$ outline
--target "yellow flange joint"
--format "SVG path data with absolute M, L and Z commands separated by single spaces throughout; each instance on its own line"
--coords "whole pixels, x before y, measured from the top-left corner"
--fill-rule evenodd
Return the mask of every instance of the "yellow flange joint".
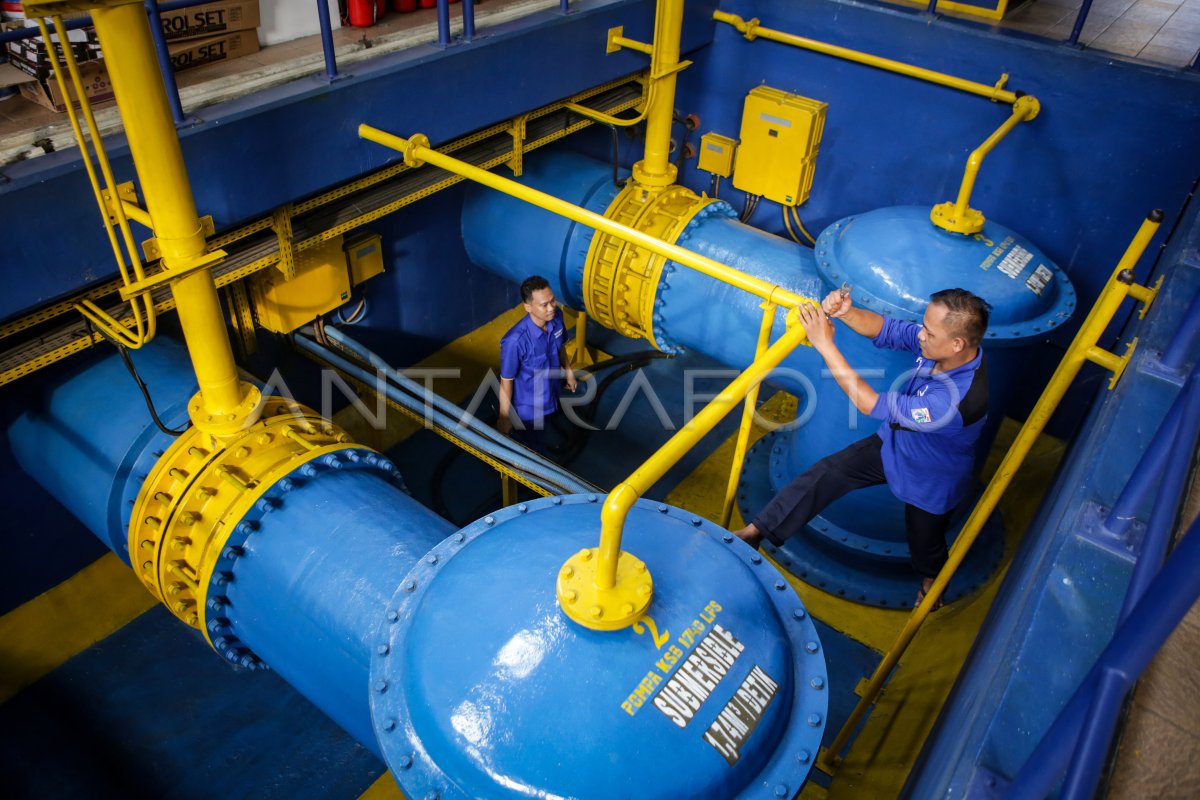
M 956 203 L 947 201 L 933 206 L 930 216 L 932 222 L 939 227 L 950 232 L 969 234 L 978 233 L 983 227 L 985 218 L 981 211 L 968 207 L 961 215 L 956 212 Z
M 638 161 L 632 166 L 631 173 L 633 182 L 643 188 L 654 189 L 668 187 L 675 183 L 678 172 L 677 167 L 672 163 L 668 162 L 666 170 L 661 174 L 652 174 L 645 171 L 644 161 Z
M 217 410 L 210 409 L 205 402 L 203 395 L 199 392 L 192 397 L 188 406 L 189 416 L 196 430 L 211 436 L 222 437 L 232 436 L 249 428 L 257 422 L 263 410 L 263 398 L 259 389 L 252 384 L 242 382 L 242 388 L 244 395 L 242 401 L 233 408 Z
M 653 596 L 653 581 L 645 563 L 631 554 L 622 551 L 619 555 L 614 586 L 604 590 L 595 584 L 599 560 L 599 548 L 582 549 L 569 558 L 560 569 L 556 585 L 558 600 L 567 616 L 584 627 L 594 630 L 612 631 L 625 628 L 637 621 L 649 606 Z
M 416 154 L 417 148 L 424 148 L 428 149 L 430 146 L 430 141 L 426 135 L 420 133 L 416 133 L 407 139 L 403 151 L 404 163 L 411 168 L 416 168 L 423 165 L 424 161 L 418 158 Z
M 216 567 L 231 537 L 251 509 L 265 501 L 264 494 L 277 487 L 288 474 L 315 459 L 355 447 L 347 435 L 311 410 L 274 396 L 264 404 L 265 413 L 239 436 L 217 439 L 194 427 L 178 437 L 160 458 L 143 483 L 131 515 L 128 544 L 131 566 L 148 590 L 186 624 L 205 631 L 206 597 Z
M 656 295 L 666 259 L 616 236 L 598 231 L 592 238 L 584 268 L 584 298 L 589 314 L 603 325 L 631 338 L 643 338 L 664 349 L 654 331 Z M 605 213 L 606 217 L 667 242 L 676 243 L 692 220 L 716 200 L 698 196 L 686 187 L 674 186 L 658 192 L 647 192 L 644 187 L 629 183 L 614 199 Z

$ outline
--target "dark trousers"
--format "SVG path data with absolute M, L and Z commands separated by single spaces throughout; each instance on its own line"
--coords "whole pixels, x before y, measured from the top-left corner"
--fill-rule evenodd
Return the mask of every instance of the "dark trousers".
M 851 491 L 886 483 L 881 454 L 882 440 L 874 434 L 819 461 L 781 490 L 752 522 L 775 546 L 781 546 L 786 539 L 801 532 L 808 523 L 829 505 Z M 923 577 L 935 577 L 946 562 L 948 553 L 945 538 L 953 511 L 935 514 L 905 503 L 905 522 L 912 566 Z
M 521 420 L 522 427 L 514 426 L 510 434 L 511 438 L 540 454 L 549 458 L 551 457 L 551 445 L 548 430 L 553 419 L 548 415 L 538 420 Z

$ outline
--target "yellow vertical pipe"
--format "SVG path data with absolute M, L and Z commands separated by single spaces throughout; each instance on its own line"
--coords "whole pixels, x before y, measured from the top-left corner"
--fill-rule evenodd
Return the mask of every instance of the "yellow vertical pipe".
M 729 527 L 739 477 L 746 453 L 756 405 L 760 384 L 755 384 L 747 394 L 733 457 L 719 524 L 723 527 Z M 768 346 L 777 307 L 773 303 L 765 302 L 762 306 L 764 312 L 760 328 L 755 355 L 756 361 L 762 357 Z
M 638 184 L 652 188 L 665 187 L 674 183 L 678 171 L 670 160 L 670 144 L 677 74 L 679 67 L 680 41 L 684 0 L 659 0 L 657 6 L 650 79 L 654 86 L 654 91 L 649 93 L 645 150 L 643 159 L 633 167 L 632 176 Z
M 166 271 L 189 266 L 205 253 L 206 241 L 195 206 L 179 143 L 155 55 L 148 19 L 141 1 L 95 8 L 91 15 L 105 54 L 105 62 L 120 109 L 128 142 Z M 204 416 L 233 415 L 247 397 L 248 387 L 239 380 L 212 275 L 202 268 L 171 283 L 181 323 L 199 384 Z
M 1157 212 L 1143 222 L 1017 436 L 966 522 L 949 553 L 948 561 L 860 694 L 860 700 L 832 743 L 819 759 L 820 767 L 831 774 L 841 760 L 837 755 L 876 698 L 883 685 L 940 597 L 1019 468 L 1093 348 L 1126 297 L 1133 280 L 1132 270 L 1160 225 L 1161 214 Z
M 733 408 L 798 346 L 808 341 L 803 327 L 797 323 L 752 363 L 693 418 L 608 495 L 601 512 L 600 562 L 597 568 L 596 585 L 602 588 L 610 588 L 614 585 L 625 519 L 636 500 L 658 480 L 727 415 Z
M 1014 105 L 1011 115 L 990 137 L 970 154 L 955 206 L 956 218 L 962 219 L 967 211 L 974 184 L 983 160 L 1007 134 L 1023 121 L 1033 118 L 1037 113 L 1031 97 L 1027 103 L 1025 98 L 1021 98 Z

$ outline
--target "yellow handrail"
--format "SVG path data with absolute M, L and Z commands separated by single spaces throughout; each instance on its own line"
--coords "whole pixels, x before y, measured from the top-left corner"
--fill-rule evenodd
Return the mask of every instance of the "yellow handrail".
M 1004 74 L 996 85 L 992 86 L 881 57 L 760 26 L 758 19 L 745 20 L 739 16 L 715 10 L 713 17 L 715 21 L 724 22 L 734 27 L 750 41 L 759 38 L 771 40 L 911 77 L 988 98 L 994 101 L 1012 104 L 1017 102 L 1019 94 L 1002 88 L 1008 76 Z
M 755 384 L 746 396 L 743 413 L 733 456 L 719 523 L 722 527 L 729 527 L 737 486 L 748 445 L 759 389 L 759 385 Z M 764 310 L 755 353 L 755 360 L 760 359 L 767 348 L 776 312 L 776 305 L 765 301 L 762 306 Z
M 581 207 L 439 152 L 429 147 L 429 139 L 422 134 L 416 134 L 406 139 L 362 123 L 358 129 L 360 137 L 403 153 L 407 165 L 414 167 L 427 163 L 522 200 L 543 209 L 625 240 L 736 288 L 789 309 L 797 307 L 800 303 L 812 301 L 785 288 L 740 271 L 702 255 L 656 238 Z
M 973 543 L 1085 361 L 1103 362 L 1099 354 L 1115 357 L 1095 346 L 1133 285 L 1133 268 L 1159 227 L 1162 216 L 1157 210 L 1143 222 L 1017 436 L 966 522 L 949 553 L 947 562 L 860 694 L 860 700 L 832 743 L 821 754 L 817 764 L 831 775 L 841 761 L 838 754 L 876 697 L 892 671 L 942 594 Z M 1120 366 L 1129 358 L 1127 353 Z

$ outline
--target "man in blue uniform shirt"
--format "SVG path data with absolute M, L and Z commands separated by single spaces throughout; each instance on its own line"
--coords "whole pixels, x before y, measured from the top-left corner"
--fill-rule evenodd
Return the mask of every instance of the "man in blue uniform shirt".
M 568 389 L 575 392 L 576 380 L 564 351 L 565 335 L 563 314 L 547 281 L 540 276 L 531 276 L 521 284 L 521 295 L 526 315 L 502 337 L 500 344 L 501 357 L 500 374 L 498 430 L 538 450 L 546 451 L 544 432 L 547 418 L 558 410 L 559 384 L 564 378 Z M 515 432 L 513 416 L 517 417 Z
M 905 503 L 905 520 L 912 565 L 923 581 L 916 600 L 919 604 L 947 559 L 946 533 L 951 516 L 972 482 L 974 447 L 987 417 L 988 390 L 985 359 L 980 343 L 987 327 L 990 307 L 982 299 L 963 289 L 948 289 L 932 294 L 921 324 L 895 320 L 854 306 L 848 292 L 833 291 L 818 308 L 804 304 L 797 311 L 810 341 L 858 410 L 884 422 L 877 433 L 821 460 L 789 484 L 737 535 L 757 548 L 764 537 L 778 545 L 799 532 L 828 505 L 854 489 L 886 483 L 896 497 Z M 872 338 L 876 347 L 914 352 L 918 357 L 902 391 L 876 392 L 854 371 L 834 343 L 832 319 L 840 319 L 855 333 Z

